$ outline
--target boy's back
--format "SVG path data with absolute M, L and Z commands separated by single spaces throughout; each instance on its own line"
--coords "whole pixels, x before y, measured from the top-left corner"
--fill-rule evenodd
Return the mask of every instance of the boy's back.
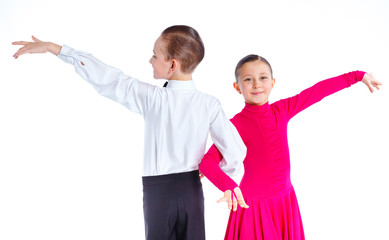
M 125 106 L 130 110 L 141 114 L 145 120 L 144 168 L 142 176 L 155 176 L 197 170 L 204 153 L 209 132 L 214 142 L 226 158 L 224 162 L 228 162 L 227 168 L 223 169 L 232 174 L 239 170 L 242 165 L 241 159 L 244 158 L 245 148 L 236 130 L 225 115 L 219 102 L 216 98 L 196 90 L 193 80 L 183 81 L 170 80 L 168 86 L 163 88 L 140 81 L 124 74 L 119 70 L 103 63 L 88 53 L 74 50 L 64 44 L 58 57 L 74 66 L 77 73 L 92 85 L 101 94 Z

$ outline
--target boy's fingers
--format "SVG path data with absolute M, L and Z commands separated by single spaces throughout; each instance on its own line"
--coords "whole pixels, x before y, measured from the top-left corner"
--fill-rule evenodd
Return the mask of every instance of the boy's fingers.
M 25 54 L 25 48 L 21 48 L 13 55 L 15 56 L 19 56 Z
M 16 52 L 13 56 L 16 58 L 21 55 L 21 51 L 20 50 Z
M 36 42 L 42 42 L 42 41 L 38 39 L 34 36 L 32 36 L 32 39 Z
M 13 45 L 25 45 L 29 42 L 23 41 L 15 41 L 17 42 L 12 42 Z

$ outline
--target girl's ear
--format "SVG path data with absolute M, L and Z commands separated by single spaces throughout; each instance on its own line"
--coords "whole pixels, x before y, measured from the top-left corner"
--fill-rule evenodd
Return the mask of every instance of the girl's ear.
M 274 78 L 273 77 L 272 84 L 272 89 L 274 87 L 276 79 Z
M 239 87 L 237 82 L 235 82 L 234 81 L 233 86 L 238 93 L 241 94 L 241 91 Z

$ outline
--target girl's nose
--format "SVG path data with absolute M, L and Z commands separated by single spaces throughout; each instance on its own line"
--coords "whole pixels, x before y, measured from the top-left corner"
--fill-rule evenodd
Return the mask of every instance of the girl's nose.
M 259 88 L 260 85 L 258 80 L 254 80 L 253 83 L 253 88 Z
M 152 64 L 152 61 L 153 57 L 151 57 L 149 61 L 150 64 Z

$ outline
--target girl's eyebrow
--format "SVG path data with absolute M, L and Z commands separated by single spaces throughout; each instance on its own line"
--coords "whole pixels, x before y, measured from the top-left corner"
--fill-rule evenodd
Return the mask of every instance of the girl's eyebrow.
M 259 75 L 270 75 L 270 73 L 268 72 L 263 72 L 259 73 Z M 252 77 L 254 75 L 250 74 L 245 74 L 247 75 L 243 75 L 242 78 L 244 78 L 248 76 Z
M 243 75 L 242 78 L 251 77 L 253 76 L 250 74 L 245 74 L 247 75 Z

